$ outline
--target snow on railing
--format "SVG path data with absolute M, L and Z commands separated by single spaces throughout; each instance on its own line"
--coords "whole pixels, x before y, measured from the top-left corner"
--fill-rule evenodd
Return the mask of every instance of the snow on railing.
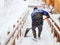
M 42 5 L 29 5 L 28 7 L 32 8 L 37 7 L 41 8 L 45 8 L 45 4 L 40 4 Z
M 28 16 L 29 10 L 26 10 L 23 15 L 25 16 L 20 20 L 22 21 L 18 20 L 17 21 L 18 25 L 13 25 L 13 29 L 15 29 L 11 32 L 8 32 L 8 37 L 2 45 L 15 45 L 15 39 L 17 39 L 18 41 L 19 36 L 20 38 L 22 34 L 23 35 L 21 31 L 21 29 L 22 29 L 24 24 L 25 24 L 26 21 Z
M 53 19 L 51 17 L 48 21 L 48 25 L 49 24 L 51 28 L 51 32 L 55 35 L 53 36 L 57 38 L 57 42 L 60 42 L 60 27 L 58 26 L 57 25 Z

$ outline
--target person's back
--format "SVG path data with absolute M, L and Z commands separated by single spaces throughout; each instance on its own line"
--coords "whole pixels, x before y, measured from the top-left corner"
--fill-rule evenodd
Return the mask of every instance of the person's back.
M 31 14 L 32 21 L 35 19 L 43 19 L 43 15 L 47 16 L 49 18 L 50 17 L 47 11 L 41 10 L 43 9 L 36 9 L 38 8 L 34 9 L 34 10 Z M 35 17 L 35 18 L 34 19 L 34 17 Z
M 41 24 L 43 25 L 43 15 L 42 10 L 36 9 L 32 12 L 31 16 L 32 18 L 32 20 L 35 26 L 39 26 L 37 25 Z
M 34 22 L 35 26 L 37 26 L 41 24 L 43 25 L 43 16 L 41 12 L 37 12 L 33 15 L 32 20 Z

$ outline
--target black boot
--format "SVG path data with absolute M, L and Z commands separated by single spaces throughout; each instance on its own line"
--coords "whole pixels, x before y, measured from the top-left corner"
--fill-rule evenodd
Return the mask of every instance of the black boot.
M 38 26 L 38 38 L 40 38 L 42 30 L 42 25 Z
M 40 39 L 41 38 L 41 34 L 42 30 L 39 30 L 38 33 L 38 38 Z
M 33 30 L 33 35 L 36 40 L 36 32 L 37 31 Z
M 38 38 L 40 38 L 41 32 L 38 32 Z
M 25 38 L 30 29 L 28 28 L 27 28 L 24 36 Z

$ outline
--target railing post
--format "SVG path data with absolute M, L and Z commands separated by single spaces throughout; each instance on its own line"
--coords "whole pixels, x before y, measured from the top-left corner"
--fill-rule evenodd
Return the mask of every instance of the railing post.
M 19 23 L 19 20 L 17 20 L 17 23 Z
M 51 23 L 51 33 L 53 29 L 52 30 L 53 27 Z
M 21 28 L 20 30 L 20 38 L 21 36 Z
M 18 36 L 20 35 L 17 35 L 17 39 L 18 41 Z
M 58 33 L 57 36 L 57 42 L 60 42 L 60 35 Z
M 20 37 L 20 31 L 19 33 L 19 39 Z
M 8 36 L 10 33 L 10 31 L 8 31 L 7 34 Z
M 54 32 L 54 37 L 57 37 L 57 34 L 55 29 Z
M 13 43 L 12 45 L 15 45 L 15 39 Z
M 13 25 L 13 27 L 14 29 L 16 25 Z
M 18 34 L 18 40 L 19 38 L 19 32 Z

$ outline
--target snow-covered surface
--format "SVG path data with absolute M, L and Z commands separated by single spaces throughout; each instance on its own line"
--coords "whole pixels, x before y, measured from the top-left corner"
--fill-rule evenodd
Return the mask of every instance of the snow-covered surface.
M 4 0 L 0 0 L 0 15 L 1 17 L 4 13 Z
M 16 21 L 17 23 L 17 19 L 20 19 L 18 18 L 24 16 L 22 15 L 26 10 L 28 7 L 28 5 L 32 4 L 36 5 L 34 4 L 38 5 L 44 3 L 42 2 L 43 3 L 38 2 L 38 4 L 36 0 L 35 1 L 34 3 L 32 0 L 26 1 L 20 0 L 4 0 L 8 2 L 6 3 L 7 2 L 3 2 L 5 1 L 3 0 L 0 0 L 0 43 L 4 43 L 3 42 L 7 37 L 7 32 L 10 31 L 12 32 L 12 25 L 17 24 Z M 36 44 L 41 45 L 39 44 L 44 45 L 55 45 L 56 44 L 57 45 L 53 37 L 54 36 L 50 36 L 53 35 L 49 32 L 51 31 L 46 21 L 45 19 L 43 29 L 41 36 L 41 39 L 36 42 L 37 43 L 33 42 L 34 41 L 30 38 L 33 38 L 32 33 L 30 31 L 28 35 L 30 35 L 30 37 L 29 37 L 25 39 L 24 39 L 22 44 L 18 43 L 21 41 L 19 39 L 17 42 L 18 44 L 16 45 L 25 45 L 23 44 L 28 45 L 30 44 L 31 45 L 35 44 L 33 45 L 38 45 Z M 29 16 L 26 22 L 26 24 L 23 30 L 23 34 L 25 31 L 24 31 L 27 27 L 31 27 L 31 23 L 29 22 L 31 22 L 30 13 Z M 33 2 L 28 2 L 31 1 Z M 49 9 L 44 9 L 47 10 Z M 31 11 L 30 12 L 31 14 Z M 45 24 L 46 24 L 46 25 L 45 26 Z M 46 30 L 46 31 L 45 32 L 45 30 Z M 27 44 L 27 42 L 28 42 L 28 43 Z

